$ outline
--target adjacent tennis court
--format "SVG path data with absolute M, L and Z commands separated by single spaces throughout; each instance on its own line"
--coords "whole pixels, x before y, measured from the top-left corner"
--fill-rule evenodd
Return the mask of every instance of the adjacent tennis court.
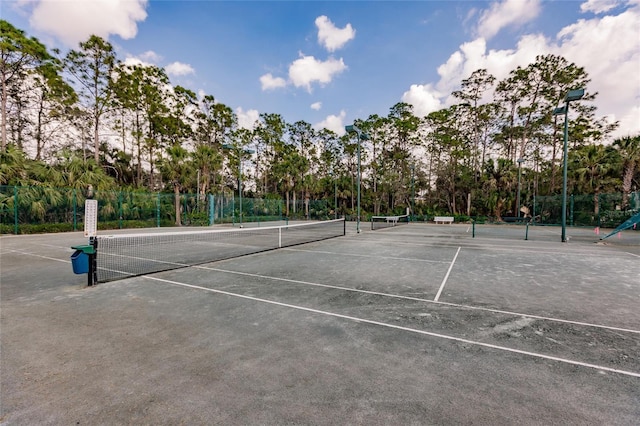
M 446 424 L 636 424 L 640 414 L 640 246 L 636 230 L 600 242 L 596 229 L 568 229 L 569 243 L 560 243 L 560 228 L 458 224 L 447 225 L 379 221 L 385 226 L 355 234 L 355 224 L 347 222 L 346 235 L 243 256 L 107 282 L 87 288 L 85 275 L 73 275 L 69 259 L 71 246 L 84 243 L 82 233 L 28 236 L 3 236 L 0 240 L 2 323 L 2 420 L 7 424 Z M 233 250 L 250 234 L 239 234 L 230 245 Z M 176 263 L 182 263 L 180 246 L 174 246 Z

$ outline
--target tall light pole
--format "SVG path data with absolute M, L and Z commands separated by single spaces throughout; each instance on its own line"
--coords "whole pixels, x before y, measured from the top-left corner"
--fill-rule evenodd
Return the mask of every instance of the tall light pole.
M 360 198 L 361 176 L 361 140 L 369 140 L 369 137 L 367 133 L 363 133 L 357 126 L 353 125 L 346 125 L 345 129 L 347 133 L 356 133 L 358 138 L 357 153 L 357 214 L 357 219 L 356 232 L 360 234 Z
M 237 147 L 233 145 L 227 144 L 222 144 L 223 149 L 233 150 L 237 152 L 238 156 L 239 165 L 238 172 L 238 181 L 239 203 L 239 226 L 242 227 L 242 220 L 243 222 L 242 213 L 243 208 L 242 203 L 242 161 L 244 155 L 251 155 L 256 151 L 249 149 L 245 149 L 241 147 Z
M 575 101 L 581 99 L 584 95 L 584 89 L 577 89 L 573 90 L 570 90 L 565 97 L 565 104 L 563 107 L 555 108 L 553 111 L 553 115 L 559 115 L 564 114 L 564 134 L 563 175 L 562 211 L 562 223 L 561 242 L 567 242 L 566 235 L 566 221 L 567 199 L 567 166 L 568 144 L 568 117 L 569 105 L 571 101 Z
M 517 218 L 520 218 L 520 214 L 521 188 L 521 164 L 525 161 L 522 157 L 517 159 L 518 167 L 518 179 L 517 200 Z

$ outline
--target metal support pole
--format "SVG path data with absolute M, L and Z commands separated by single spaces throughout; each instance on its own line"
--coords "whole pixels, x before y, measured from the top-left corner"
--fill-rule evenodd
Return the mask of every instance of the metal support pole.
M 570 197 L 570 226 L 574 226 L 574 195 L 573 193 Z
M 212 194 L 208 194 L 209 204 L 209 226 L 210 226 L 214 225 L 215 217 L 215 200 L 213 195 Z
M 72 189 L 73 205 L 73 232 L 77 231 L 77 198 L 76 189 Z
M 337 207 L 338 207 L 337 202 L 337 181 L 335 177 L 334 178 L 334 218 L 336 219 L 338 218 Z
M 561 222 L 562 222 L 561 238 L 561 242 L 567 242 L 566 235 L 567 203 L 567 171 L 568 163 L 567 159 L 568 151 L 568 117 L 569 101 L 566 101 L 565 106 L 564 132 L 563 163 L 563 181 Z
M 159 228 L 161 224 L 160 216 L 160 212 L 161 208 L 160 207 L 161 201 L 160 196 L 161 198 L 161 194 L 159 193 L 157 194 L 156 209 L 156 217 L 157 227 Z
M 360 132 L 357 133 L 358 138 L 357 153 L 358 162 L 357 167 L 357 172 L 358 176 L 357 183 L 357 224 L 356 229 L 357 233 L 360 233 L 360 216 L 361 208 L 360 204 L 361 190 L 361 163 L 360 140 Z
M 14 234 L 17 235 L 18 233 L 18 190 L 17 186 L 13 186 L 14 192 Z
M 242 152 L 240 152 L 239 155 L 239 172 L 238 179 L 239 201 L 239 223 L 241 228 L 243 227 L 242 222 L 242 168 Z
M 411 219 L 412 223 L 415 219 L 414 220 L 415 204 L 415 196 L 414 175 L 414 169 L 415 169 L 414 165 L 411 165 L 411 190 L 412 194 L 411 211 Z

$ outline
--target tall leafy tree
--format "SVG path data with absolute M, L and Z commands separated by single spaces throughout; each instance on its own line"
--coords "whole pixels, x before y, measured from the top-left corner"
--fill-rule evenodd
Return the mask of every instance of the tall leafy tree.
M 277 160 L 276 152 L 284 143 L 284 137 L 286 129 L 286 122 L 280 114 L 267 113 L 260 114 L 258 125 L 255 129 L 256 155 L 256 165 L 257 173 L 261 178 L 258 187 L 258 191 L 263 195 L 268 194 L 271 187 L 276 194 L 278 182 L 269 182 L 269 176 L 275 176 L 271 172 L 274 164 Z
M 222 162 L 221 148 L 223 144 L 231 143 L 232 133 L 237 126 L 237 117 L 227 105 L 217 102 L 213 95 L 205 95 L 201 101 L 198 110 L 195 115 L 196 122 L 194 139 L 195 145 L 195 152 L 194 157 L 198 168 L 201 172 L 203 178 L 201 182 L 199 193 L 203 194 L 211 187 L 216 187 L 218 179 L 215 171 L 220 169 Z
M 66 132 L 65 130 L 70 121 L 68 117 L 72 115 L 74 106 L 78 100 L 77 94 L 62 76 L 62 65 L 60 61 L 53 60 L 38 67 L 38 73 L 33 75 L 32 84 L 34 94 L 33 98 L 36 109 L 36 117 L 33 132 L 36 148 L 35 160 L 42 160 L 47 146 L 55 149 L 56 143 Z
M 298 121 L 287 126 L 290 143 L 297 149 L 301 158 L 309 160 L 313 155 L 315 132 L 310 124 L 304 121 Z M 298 171 L 299 175 L 295 180 L 301 188 L 295 188 L 302 190 L 302 196 L 304 200 L 305 216 L 309 217 L 309 207 L 310 195 L 309 188 L 311 184 L 308 178 L 309 168 L 311 166 L 310 161 L 305 161 L 298 164 L 302 167 Z M 294 197 L 293 201 L 295 206 L 296 201 L 295 190 L 294 191 Z
M 1 87 L 0 110 L 1 114 L 0 133 L 0 150 L 4 151 L 7 145 L 7 125 L 9 93 L 11 87 L 19 87 L 26 76 L 44 63 L 53 59 L 43 44 L 35 38 L 26 36 L 24 31 L 17 29 L 7 21 L 0 19 L 0 69 Z
M 94 156 L 96 163 L 100 164 L 100 128 L 103 117 L 109 110 L 111 104 L 110 100 L 113 94 L 112 85 L 112 74 L 117 63 L 113 47 L 109 42 L 93 34 L 87 41 L 80 43 L 80 50 L 71 50 L 66 57 L 67 70 L 74 76 L 78 94 L 84 107 L 89 111 L 92 121 Z
M 453 96 L 461 100 L 461 102 L 469 107 L 472 133 L 471 139 L 474 153 L 473 160 L 473 169 L 477 172 L 485 161 L 487 152 L 487 147 L 493 128 L 499 110 L 494 103 L 481 103 L 483 99 L 494 86 L 496 78 L 485 69 L 480 69 L 473 72 L 469 78 L 462 80 L 461 89 L 452 93 Z

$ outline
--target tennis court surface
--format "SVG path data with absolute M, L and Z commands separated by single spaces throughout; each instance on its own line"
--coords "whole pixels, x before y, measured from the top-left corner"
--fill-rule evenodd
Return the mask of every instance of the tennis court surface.
M 73 275 L 70 262 L 71 246 L 86 243 L 82 233 L 0 237 L 1 362 L 0 417 L 3 424 L 200 424 L 285 425 L 494 424 L 637 425 L 640 411 L 640 233 L 633 230 L 600 242 L 592 229 L 568 229 L 569 243 L 560 243 L 560 227 L 441 225 L 410 223 L 372 231 L 365 223 L 358 235 L 350 222 L 345 236 L 88 286 L 85 275 Z

